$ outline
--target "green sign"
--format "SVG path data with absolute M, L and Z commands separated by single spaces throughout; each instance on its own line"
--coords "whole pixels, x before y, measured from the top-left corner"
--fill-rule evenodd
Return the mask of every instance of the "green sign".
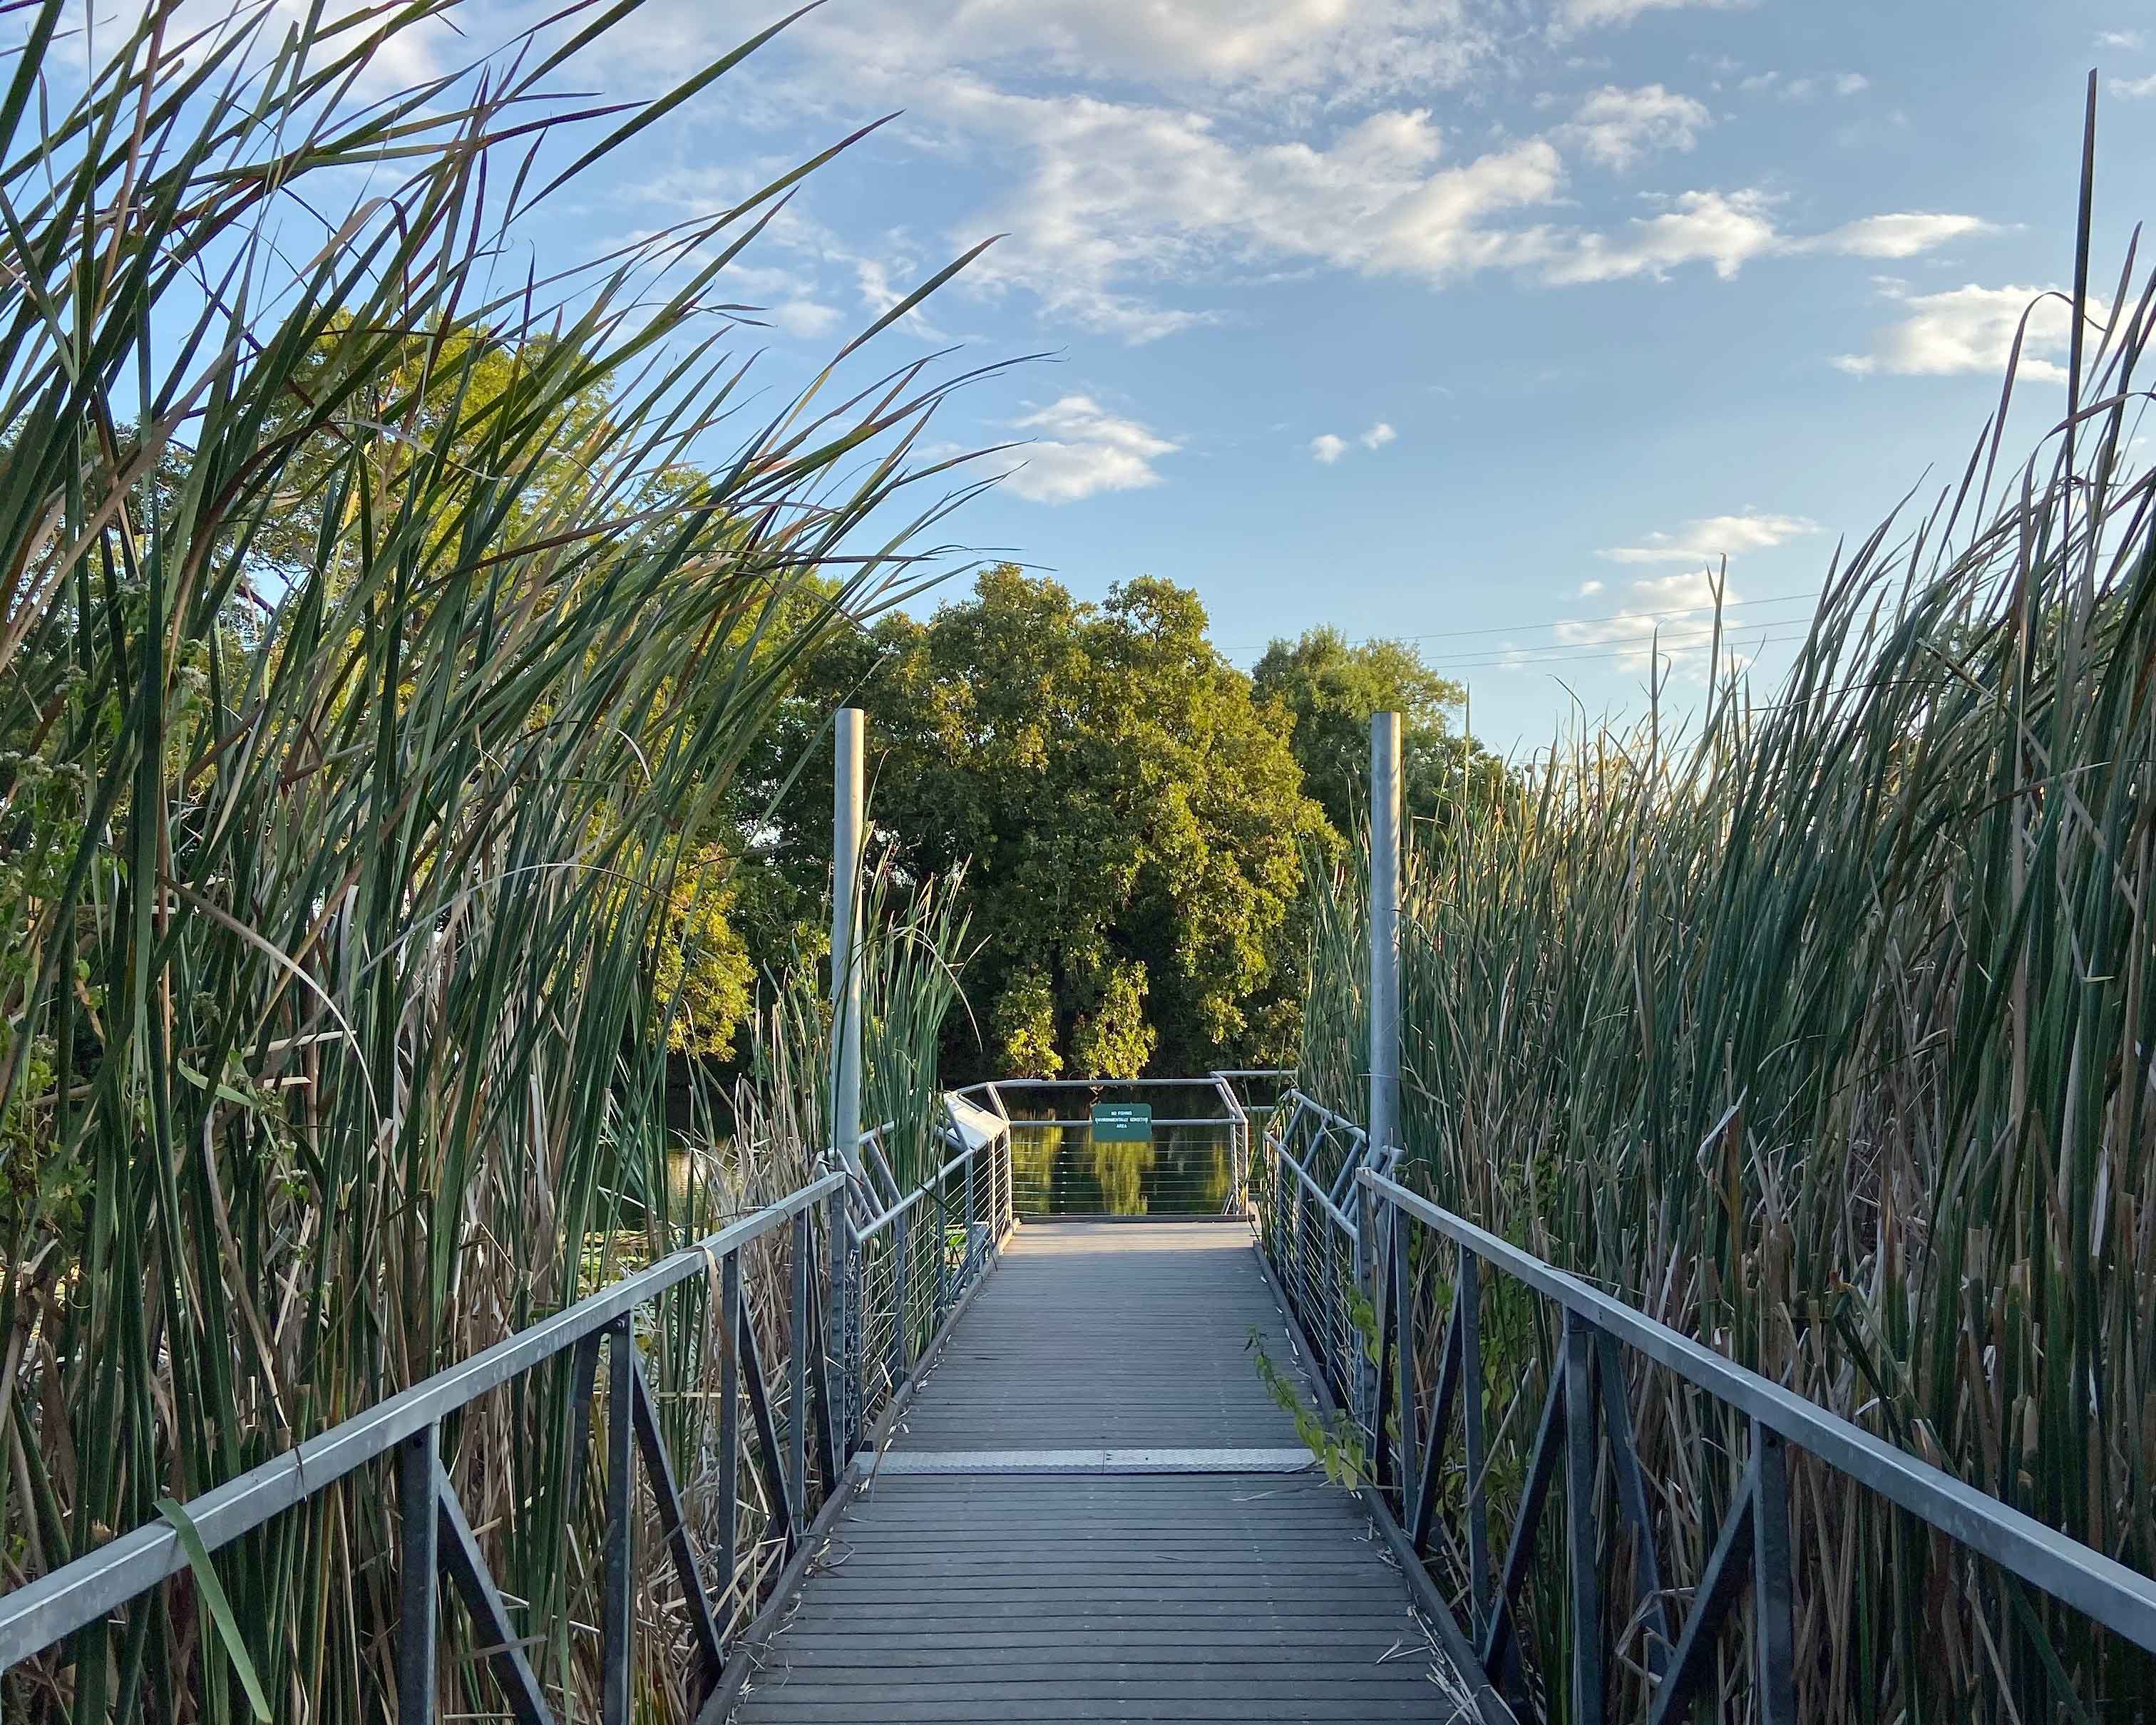
M 1128 1103 L 1095 1103 L 1091 1111 L 1091 1133 L 1095 1142 L 1149 1142 L 1152 1136 L 1152 1111 L 1149 1105 Z

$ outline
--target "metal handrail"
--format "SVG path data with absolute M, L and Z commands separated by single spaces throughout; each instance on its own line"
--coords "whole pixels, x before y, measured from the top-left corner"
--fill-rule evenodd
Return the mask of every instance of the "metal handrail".
M 654 1297 L 788 1220 L 839 1187 L 844 1176 L 833 1171 L 789 1195 L 350 1419 L 190 1502 L 185 1511 L 208 1551 L 220 1549 L 506 1382 L 598 1333 Z M 176 1527 L 157 1522 L 116 1538 L 88 1554 L 0 1597 L 0 1670 L 4 1670 L 95 1621 L 187 1567 L 187 1558 Z
M 2156 1653 L 2156 1581 L 2037 1520 L 1502 1240 L 1392 1180 L 1366 1171 L 1360 1182 L 1376 1196 L 1664 1367 L 1949 1537 L 2141 1646 Z
M 848 1224 L 856 1240 L 865 1240 L 919 1204 L 934 1188 L 944 1183 L 952 1173 L 960 1169 L 987 1152 L 992 1151 L 999 1139 L 986 1143 L 970 1147 L 940 1165 L 938 1170 L 909 1194 L 868 1221 L 860 1224 Z
M 1564 1493 L 1574 1717 L 1602 1719 L 1606 1672 L 1597 1533 L 1599 1480 L 1610 1480 L 1634 1538 L 1654 1689 L 1653 1725 L 1682 1720 L 1708 1676 L 1717 1641 L 1748 1589 L 1755 1595 L 1753 1648 L 1761 1718 L 1772 1725 L 1795 1720 L 1795 1609 L 1785 1447 L 1793 1445 L 2025 1583 L 2144 1650 L 2156 1653 L 2156 1582 L 1498 1237 L 1404 1186 L 1384 1167 L 1357 1168 L 1363 1229 L 1326 1197 L 1281 1136 L 1267 1132 L 1270 1172 L 1255 1237 L 1292 1316 L 1322 1368 L 1320 1395 L 1338 1394 L 1368 1449 L 1368 1504 L 1486 1722 L 1512 1718 L 1498 1692 L 1522 1692 L 1515 1601 L 1548 1498 Z M 1666 1368 L 1750 1423 L 1750 1455 L 1681 1632 L 1673 1633 L 1618 1362 L 1620 1346 Z M 1498 1563 L 1490 1548 L 1477 1264 L 1486 1265 L 1557 1303 L 1563 1330 L 1507 1548 Z M 1416 1406 L 1417 1320 L 1408 1231 L 1411 1224 L 1430 1229 L 1456 1251 L 1455 1291 L 1426 1424 Z M 1312 1196 L 1357 1240 L 1357 1280 L 1379 1327 L 1373 1363 L 1358 1337 L 1337 1336 L 1337 1288 L 1312 1286 L 1305 1215 Z M 1438 1526 L 1438 1482 L 1456 1424 L 1465 1446 L 1465 1604 L 1456 1610 L 1424 1571 Z
M 1281 1106 L 1293 1101 L 1298 1112 L 1308 1112 L 1319 1117 L 1327 1127 L 1344 1132 L 1354 1138 L 1368 1142 L 1368 1133 L 1363 1126 L 1347 1117 L 1327 1107 L 1298 1088 L 1292 1087 L 1282 1093 L 1279 1100 Z
M 1281 1159 L 1294 1174 L 1297 1182 L 1339 1227 L 1352 1237 L 1359 1233 L 1355 1221 L 1342 1207 L 1336 1204 L 1327 1189 L 1317 1182 L 1306 1168 L 1295 1159 L 1282 1140 L 1269 1134 L 1267 1140 L 1269 1145 L 1281 1153 Z
M 1014 1131 L 1036 1130 L 1083 1131 L 1095 1125 L 1090 1118 L 1036 1118 L 1016 1117 L 1008 1122 Z M 1156 1130 L 1173 1127 L 1232 1127 L 1236 1124 L 1232 1117 L 1221 1115 L 1197 1117 L 1152 1117 L 1148 1124 Z
M 1235 1093 L 1231 1080 L 1291 1077 L 1287 1069 L 1217 1069 L 1201 1076 L 1168 1076 L 1127 1078 L 1004 1076 L 978 1081 L 952 1091 L 950 1095 L 989 1102 L 1012 1132 L 1084 1131 L 1094 1125 L 1091 1118 L 1061 1116 L 1035 1119 L 1013 1117 L 1006 1091 L 1130 1091 L 1157 1087 L 1187 1091 L 1209 1090 L 1219 1099 L 1222 1111 L 1212 1115 L 1183 1114 L 1151 1118 L 1153 1128 L 1224 1128 L 1228 1135 L 1230 1163 L 1227 1189 L 1221 1197 L 1219 1214 L 1230 1218 L 1247 1214 L 1253 1131 L 1250 1116 Z M 1188 1175 L 1179 1179 L 1155 1174 L 1156 1192 L 1202 1194 L 1212 1183 L 1204 1176 Z
M 880 1414 L 894 1403 L 917 1364 L 916 1342 L 940 1330 L 996 1261 L 1016 1222 L 1010 1124 L 990 1086 L 1001 1127 L 983 1142 L 966 1147 L 949 1157 L 913 1190 L 878 1211 L 870 1201 L 865 1219 L 845 1219 L 832 1263 L 844 1400 L 839 1419 L 841 1447 L 850 1455 L 868 1440 Z M 955 1220 L 963 1221 L 965 1245 L 956 1265 L 952 1264 L 946 1234 Z M 931 1225 L 915 1225 L 915 1215 L 933 1199 L 937 1207 Z M 963 1192 L 963 1217 L 951 1214 L 954 1190 Z M 947 1112 L 947 1130 L 939 1139 L 948 1145 L 952 1137 Z
M 951 1092 L 962 1096 L 969 1096 L 996 1086 L 1065 1089 L 1103 1089 L 1147 1087 L 1211 1087 L 1214 1081 L 1213 1074 L 1202 1076 L 1153 1076 L 1131 1078 L 1081 1077 L 1078 1078 L 1005 1076 L 980 1081 Z M 1273 1076 L 1260 1070 L 1247 1074 L 1229 1071 L 1221 1076 Z
M 1231 1153 L 1233 1164 L 1229 1191 L 1224 1202 L 1224 1211 L 1229 1214 L 1246 1214 L 1249 1207 L 1248 1184 L 1250 1124 L 1248 1114 L 1235 1094 L 1231 1080 L 1240 1076 L 1273 1076 L 1256 1070 L 1216 1070 L 1210 1074 L 1215 1091 L 1231 1121 Z
M 916 1366 L 906 1335 L 915 1312 L 904 1291 L 908 1215 L 933 1199 L 947 1225 L 963 1185 L 965 1251 L 953 1267 L 939 1230 L 918 1229 L 919 1248 L 939 1255 L 932 1292 L 921 1304 L 941 1322 L 996 1261 L 1014 1224 L 1009 1132 L 952 1155 L 914 1190 L 857 1229 L 847 1211 L 866 1195 L 859 1175 L 834 1167 L 795 1191 L 193 1499 L 183 1513 L 207 1553 L 222 1549 L 369 1463 L 397 1455 L 403 1620 L 398 1641 L 399 1718 L 413 1725 L 432 1720 L 438 1583 L 446 1574 L 464 1597 L 483 1647 L 520 1717 L 546 1717 L 542 1691 L 439 1455 L 442 1424 L 486 1393 L 574 1350 L 574 1402 L 589 1409 L 603 1344 L 608 1354 L 607 1535 L 609 1570 L 627 1576 L 634 1447 L 639 1447 L 690 1614 L 703 1693 L 712 1694 L 732 1670 L 725 1633 L 732 1620 L 713 1609 L 630 1328 L 634 1311 L 676 1286 L 706 1273 L 721 1284 L 722 1326 L 729 1338 L 721 1368 L 721 1533 L 713 1562 L 723 1585 L 735 1573 L 734 1477 L 744 1461 L 757 1466 L 789 1553 L 809 1536 L 811 1486 L 806 1452 L 812 1376 L 820 1481 L 827 1511 L 865 1433 L 865 1417 L 902 1391 Z M 190 1563 L 178 1527 L 162 1522 L 138 1528 L 0 1597 L 0 1672 L 49 1649 L 177 1575 Z M 742 1250 L 790 1224 L 793 1245 L 790 1384 L 767 1384 L 742 1285 Z M 888 1313 L 895 1343 L 889 1394 L 870 1391 L 861 1346 L 867 1252 L 888 1234 L 898 1247 L 878 1260 L 893 1266 L 896 1296 Z M 608 1587 L 603 1661 L 610 1691 L 628 1682 L 633 1629 L 626 1584 Z M 829 1296 L 820 1297 L 812 1233 L 819 1205 L 831 1250 Z M 746 1441 L 739 1405 L 744 1390 L 753 1417 L 753 1448 Z M 777 1395 L 790 1388 L 788 1424 L 777 1422 Z M 887 1126 L 860 1134 L 868 1146 Z

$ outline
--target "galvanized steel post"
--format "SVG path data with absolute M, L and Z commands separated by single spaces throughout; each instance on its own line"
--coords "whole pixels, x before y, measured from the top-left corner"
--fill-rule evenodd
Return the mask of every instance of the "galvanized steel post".
M 864 712 L 847 707 L 837 712 L 834 730 L 834 875 L 831 948 L 834 1024 L 834 1030 L 831 1086 L 832 1146 L 841 1165 L 861 1176 L 860 1157 L 861 1070 L 860 925 L 860 875 L 864 834 Z
M 1368 1158 L 1379 1171 L 1389 1171 L 1388 1153 L 1399 1143 L 1399 909 L 1401 850 L 1401 715 L 1381 711 L 1371 719 L 1369 923 L 1370 934 Z M 1374 1311 L 1378 1246 L 1373 1210 L 1368 1191 L 1358 1186 L 1355 1272 L 1358 1287 Z M 1366 1427 L 1374 1420 L 1377 1399 L 1376 1367 L 1358 1348 L 1363 1364 L 1354 1386 L 1358 1418 Z
M 1389 712 L 1374 715 L 1371 721 L 1369 1080 L 1368 1142 L 1372 1157 L 1379 1162 L 1399 1141 L 1399 923 L 1401 844 L 1401 715 Z

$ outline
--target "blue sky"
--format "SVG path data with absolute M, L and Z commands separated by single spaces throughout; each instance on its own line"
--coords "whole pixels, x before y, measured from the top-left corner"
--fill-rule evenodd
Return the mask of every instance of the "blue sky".
M 1841 536 L 1861 536 L 1930 471 L 1944 483 L 1996 401 L 2006 340 L 2031 295 L 2068 283 L 2083 79 L 2102 70 L 2097 277 L 2109 285 L 2156 151 L 2156 21 L 2128 2 L 1861 5 L 1789 0 L 832 0 L 649 137 L 579 205 L 555 213 L 538 243 L 588 250 L 709 208 L 883 112 L 904 115 L 815 177 L 738 271 L 733 295 L 767 307 L 762 374 L 774 390 L 794 384 L 893 295 L 988 234 L 1008 237 L 883 345 L 885 360 L 961 342 L 960 364 L 1046 352 L 958 396 L 935 429 L 951 445 L 1028 439 L 1002 486 L 968 506 L 952 531 L 1055 573 L 1085 598 L 1141 572 L 1195 587 L 1226 653 L 1247 665 L 1270 638 L 1329 622 L 1353 636 L 1405 635 L 1472 687 L 1474 728 L 1505 750 L 1545 741 L 1578 699 L 1592 716 L 1643 706 L 1648 630 L 1666 631 L 1679 704 L 1699 687 L 1705 567 L 1726 552 L 1739 644 L 1770 680 Z M 593 70 L 609 95 L 646 91 L 777 17 L 763 7 L 659 0 Z M 2019 441 L 2033 440 L 2056 410 L 2066 318 L 2055 302 L 2036 314 Z

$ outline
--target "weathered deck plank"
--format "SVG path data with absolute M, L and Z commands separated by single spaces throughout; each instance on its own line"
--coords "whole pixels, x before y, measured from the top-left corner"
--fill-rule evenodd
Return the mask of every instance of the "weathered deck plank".
M 1287 1446 L 1298 1441 L 1292 1420 L 1272 1401 L 1255 1373 L 1246 1343 L 1255 1328 L 1277 1360 L 1288 1358 L 1287 1335 L 1243 1229 L 1230 1224 L 1067 1224 L 1026 1226 L 952 1337 L 932 1381 L 909 1414 L 905 1445 L 919 1450 L 1060 1449 L 1094 1446 Z
M 1448 1691 L 1395 1571 L 1354 1498 L 1312 1472 L 1116 1473 L 1050 1471 L 880 1476 L 847 1510 L 734 1717 L 749 1725 L 812 1725 L 812 1722 L 1192 1720 L 1352 1722 L 1450 1717 Z M 1243 1230 L 1215 1224 L 1028 1226 L 968 1312 L 913 1405 L 894 1452 L 1196 1447 L 1260 1451 L 1295 1443 L 1295 1426 L 1258 1381 L 1248 1343 L 1255 1329 L 1275 1359 L 1292 1368 L 1297 1357 Z

